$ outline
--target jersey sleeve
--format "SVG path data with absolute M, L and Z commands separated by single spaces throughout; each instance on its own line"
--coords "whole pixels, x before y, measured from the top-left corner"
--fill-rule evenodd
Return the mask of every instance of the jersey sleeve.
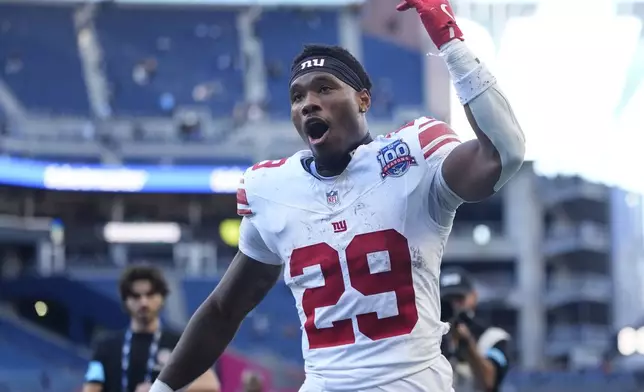
M 511 365 L 510 347 L 511 343 L 510 339 L 505 339 L 498 342 L 486 351 L 486 358 L 492 362 L 496 369 L 496 375 L 495 386 L 500 386 L 508 372 Z
M 246 191 L 245 186 L 245 179 L 242 177 L 240 180 L 239 188 L 238 186 L 236 197 L 237 205 L 237 214 L 242 217 L 249 216 L 253 214 L 250 204 L 248 200 Z
M 84 378 L 85 383 L 104 384 L 106 379 L 105 372 L 106 364 L 106 360 L 108 353 L 108 346 L 109 346 L 105 340 L 98 340 L 95 344 L 90 362 L 88 364 Z
M 259 231 L 255 226 L 250 217 L 244 217 L 240 225 L 239 250 L 245 255 L 257 261 L 268 264 L 278 265 L 282 264 L 280 257 L 271 251 L 263 239 Z
M 465 201 L 451 190 L 445 181 L 442 172 L 442 166 L 445 159 L 460 143 L 458 136 L 446 123 L 433 119 L 425 118 L 416 121 L 421 123 L 418 126 L 418 141 L 423 154 L 424 159 L 429 171 L 428 179 L 429 181 L 429 212 L 432 219 L 442 226 L 448 226 L 454 217 L 456 209 Z
M 257 261 L 268 264 L 279 265 L 282 263 L 280 257 L 269 248 L 256 225 L 257 215 L 258 212 L 257 207 L 252 205 L 252 200 L 249 200 L 247 189 L 248 184 L 246 179 L 247 171 L 240 181 L 239 187 L 237 191 L 237 214 L 243 218 L 240 227 L 239 240 L 238 249 L 245 255 Z
M 480 353 L 492 363 L 496 369 L 496 377 L 495 384 L 497 387 L 501 384 L 512 364 L 511 358 L 512 348 L 512 337 L 504 330 L 497 327 L 488 327 L 479 338 L 478 344 Z

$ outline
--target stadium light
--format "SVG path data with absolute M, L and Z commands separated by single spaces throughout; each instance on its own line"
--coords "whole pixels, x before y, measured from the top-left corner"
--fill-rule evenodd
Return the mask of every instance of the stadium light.
M 620 354 L 624 356 L 628 356 L 632 355 L 636 352 L 637 346 L 637 338 L 638 332 L 634 329 L 630 327 L 626 327 L 619 331 L 617 338 L 617 348 Z
M 221 239 L 227 245 L 233 247 L 237 246 L 239 242 L 239 232 L 241 221 L 240 219 L 226 219 L 221 222 L 219 227 L 219 231 Z
M 34 304 L 34 309 L 36 313 L 39 317 L 44 317 L 47 315 L 48 311 L 48 306 L 45 302 L 41 301 L 36 301 Z
M 110 222 L 105 225 L 103 231 L 104 239 L 109 243 L 163 243 L 174 244 L 180 241 L 181 237 L 181 227 L 176 223 L 139 223 L 117 222 Z
M 481 224 L 476 226 L 473 230 L 473 239 L 476 244 L 481 246 L 486 245 L 490 242 L 491 238 L 491 232 L 490 228 L 486 225 Z
M 635 348 L 637 353 L 640 354 L 644 354 L 644 327 L 640 327 L 636 332 L 636 337 Z
M 237 168 L 232 168 L 230 169 L 214 169 L 210 176 L 210 187 L 213 192 L 217 193 L 221 193 L 236 192 L 239 186 L 239 182 L 242 175 L 243 175 L 243 171 L 241 171 Z

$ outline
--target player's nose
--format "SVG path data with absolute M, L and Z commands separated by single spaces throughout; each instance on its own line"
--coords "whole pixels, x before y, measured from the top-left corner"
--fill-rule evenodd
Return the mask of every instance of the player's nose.
M 309 96 L 311 95 L 309 94 L 302 106 L 301 111 L 302 116 L 306 117 L 307 116 L 312 115 L 321 111 L 321 107 L 319 103 L 315 98 Z

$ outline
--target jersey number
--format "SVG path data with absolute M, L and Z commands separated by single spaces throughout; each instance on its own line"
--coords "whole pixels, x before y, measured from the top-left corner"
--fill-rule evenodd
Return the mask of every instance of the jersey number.
M 412 274 L 412 264 L 407 239 L 394 229 L 356 235 L 346 248 L 346 258 L 351 286 L 365 296 L 391 292 L 395 292 L 398 310 L 398 315 L 384 318 L 379 318 L 376 312 L 355 315 L 359 331 L 373 341 L 411 333 L 418 320 L 418 316 Z M 338 252 L 325 242 L 313 245 L 296 249 L 292 253 L 290 261 L 290 272 L 292 277 L 301 276 L 305 267 L 319 265 L 325 282 L 324 286 L 305 290 L 303 294 L 302 305 L 306 317 L 305 328 L 311 349 L 340 346 L 355 343 L 355 337 L 351 319 L 337 320 L 332 323 L 333 327 L 318 329 L 315 324 L 315 309 L 336 305 L 345 291 L 342 271 Z M 388 252 L 390 263 L 390 271 L 371 273 L 368 261 L 368 255 L 376 252 Z
M 253 166 L 252 167 L 252 171 L 253 171 L 264 168 L 274 168 L 279 167 L 285 164 L 288 158 L 282 158 L 284 159 L 276 160 L 270 160 L 264 161 L 257 163 Z

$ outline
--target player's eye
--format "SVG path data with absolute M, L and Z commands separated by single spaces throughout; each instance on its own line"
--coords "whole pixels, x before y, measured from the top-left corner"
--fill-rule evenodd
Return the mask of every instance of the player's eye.
M 331 87 L 327 86 L 321 86 L 319 90 L 320 93 L 327 93 L 331 91 L 332 90 Z
M 300 101 L 303 97 L 303 95 L 299 93 L 293 93 L 291 96 L 291 100 L 292 102 L 296 102 Z

